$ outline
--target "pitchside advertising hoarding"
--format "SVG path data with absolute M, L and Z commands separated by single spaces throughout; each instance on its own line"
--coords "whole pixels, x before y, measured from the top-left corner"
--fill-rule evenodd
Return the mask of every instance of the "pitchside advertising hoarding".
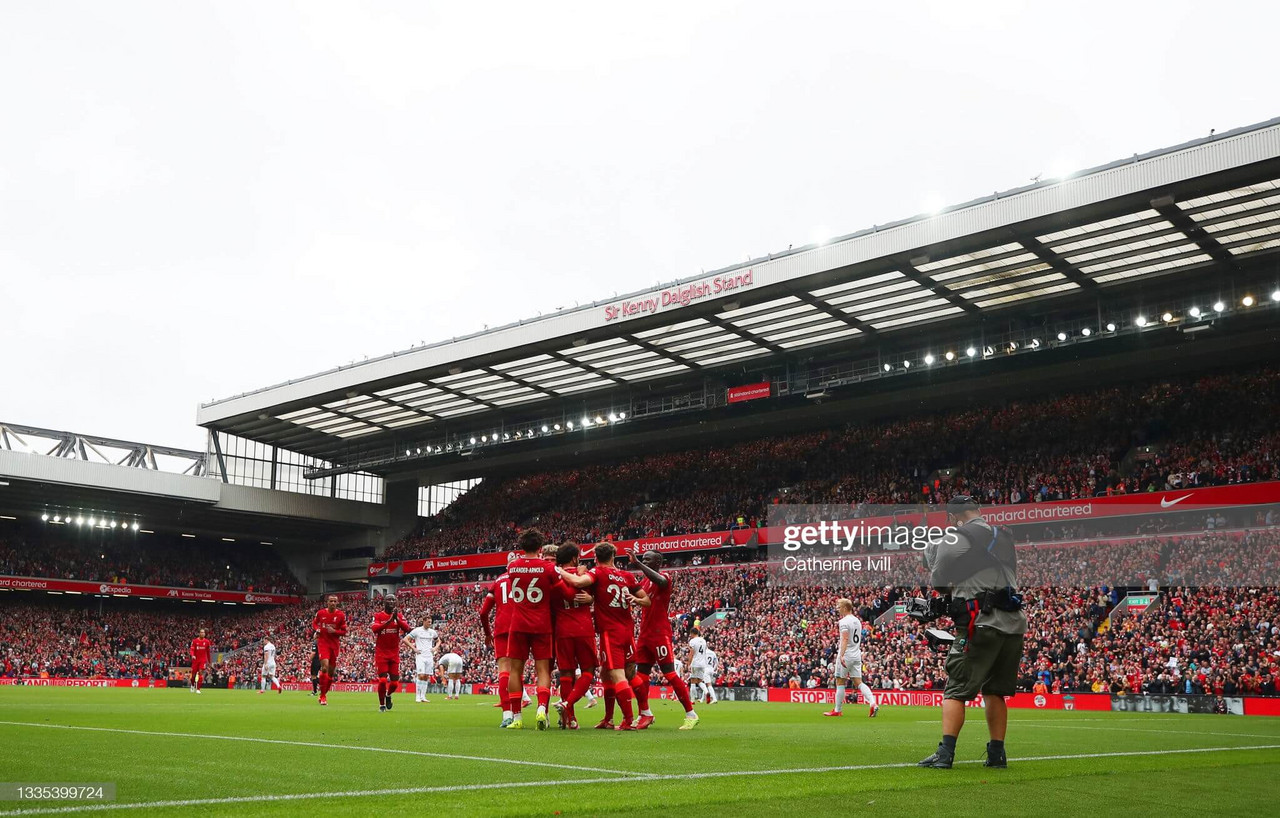
M 990 522 L 1015 528 L 1042 524 L 1106 520 L 1126 516 L 1181 513 L 1280 503 L 1280 481 L 1100 497 L 1090 499 L 984 506 L 981 513 Z M 620 541 L 615 543 L 623 553 L 640 552 L 656 549 L 668 554 L 712 550 L 733 546 L 780 544 L 786 537 L 786 525 L 772 525 L 775 516 L 794 507 L 773 506 L 770 515 L 770 526 L 757 529 L 747 528 L 655 538 Z M 401 576 L 427 573 L 502 568 L 512 556 L 510 551 L 369 564 L 369 576 Z M 923 511 L 915 506 L 902 508 L 901 513 L 872 516 L 856 520 L 841 516 L 841 522 L 870 526 L 946 526 L 946 514 L 940 511 Z
M 245 604 L 288 604 L 302 601 L 302 597 L 285 595 L 261 593 L 254 591 L 227 591 L 191 588 L 141 585 L 33 577 L 0 576 L 0 588 L 19 591 L 41 591 L 70 594 L 93 595 L 109 595 L 117 597 L 150 598 L 197 601 L 226 602 Z

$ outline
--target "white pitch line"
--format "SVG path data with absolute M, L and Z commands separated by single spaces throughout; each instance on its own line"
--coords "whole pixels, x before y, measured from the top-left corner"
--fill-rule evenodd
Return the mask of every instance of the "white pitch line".
M 1036 723 L 1038 727 L 1046 727 L 1052 729 L 1064 729 L 1087 730 L 1110 732 L 1133 732 L 1176 735 L 1187 735 L 1244 738 L 1280 739 L 1280 734 L 1257 734 L 1205 731 L 1162 729 L 1126 727 L 1096 727 L 1080 725 L 1072 725 L 1049 722 Z
M 154 731 L 70 725 L 0 721 L 0 725 L 116 733 L 152 736 L 248 742 L 328 749 L 372 752 L 460 760 L 561 769 L 592 773 L 608 773 L 625 776 L 644 777 L 649 774 L 628 771 L 517 759 L 463 755 L 403 749 L 307 742 L 253 737 Z
M 0 817 L 179 807 L 248 803 L 265 803 L 283 801 L 418 794 L 446 793 L 604 783 L 614 784 L 636 782 L 695 780 L 714 778 L 898 769 L 917 767 L 913 761 L 896 763 L 802 768 L 673 774 L 656 774 L 625 779 L 604 778 L 512 782 L 481 784 L 288 794 L 142 802 L 102 803 L 0 811 Z M 1225 751 L 1280 750 L 1279 744 L 1233 747 L 1197 748 L 1060 755 L 1014 758 L 1015 763 L 1026 762 L 1204 753 Z M 981 758 L 956 762 L 959 764 L 981 764 Z

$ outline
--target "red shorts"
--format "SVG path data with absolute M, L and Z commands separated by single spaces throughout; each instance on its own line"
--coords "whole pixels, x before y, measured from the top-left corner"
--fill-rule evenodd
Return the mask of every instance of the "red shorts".
M 643 641 L 636 647 L 635 658 L 636 664 L 647 669 L 654 664 L 669 665 L 673 663 L 674 652 L 670 637 L 665 637 L 660 641 Z
M 553 654 L 552 635 L 548 633 L 533 633 L 517 631 L 510 631 L 507 639 L 508 657 L 521 662 L 526 661 L 531 651 L 535 660 L 550 660 Z
M 505 632 L 496 634 L 493 638 L 495 654 L 496 658 L 506 658 L 510 657 L 508 639 L 509 634 Z
M 319 658 L 323 661 L 328 661 L 332 663 L 336 663 L 340 650 L 340 645 L 336 640 L 332 642 L 324 640 L 317 640 L 317 650 Z
M 197 673 L 203 671 L 207 665 L 207 661 L 197 660 L 193 659 L 191 665 L 191 673 Z
M 400 657 L 397 655 L 383 654 L 375 654 L 375 668 L 377 676 L 392 675 L 398 675 L 400 670 Z
M 557 666 L 562 673 L 571 672 L 576 668 L 586 672 L 595 668 L 597 663 L 594 637 L 562 637 L 555 640 L 555 656 Z
M 633 638 L 630 633 L 620 632 L 607 632 L 599 634 L 600 646 L 600 664 L 604 669 L 611 670 L 624 669 L 632 659 L 634 649 Z

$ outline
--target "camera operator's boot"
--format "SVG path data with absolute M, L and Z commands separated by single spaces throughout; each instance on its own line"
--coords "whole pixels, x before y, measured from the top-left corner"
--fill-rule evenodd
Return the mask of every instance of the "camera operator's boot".
M 986 747 L 986 757 L 982 766 L 1003 769 L 1008 767 L 1006 754 L 1002 743 L 999 748 L 993 748 L 993 743 L 989 741 Z
M 940 743 L 935 753 L 917 763 L 917 766 L 927 768 L 944 769 L 948 769 L 952 768 L 954 761 L 954 752 L 946 747 L 945 745 Z

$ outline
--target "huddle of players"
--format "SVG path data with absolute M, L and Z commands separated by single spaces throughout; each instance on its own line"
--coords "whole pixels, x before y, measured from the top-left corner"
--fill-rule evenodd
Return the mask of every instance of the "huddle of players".
M 518 540 L 522 555 L 508 563 L 506 570 L 492 585 L 479 611 L 487 643 L 492 645 L 498 660 L 501 728 L 522 729 L 523 676 L 527 660 L 532 656 L 535 668 L 537 705 L 536 728 L 547 729 L 553 654 L 558 672 L 560 700 L 556 704 L 561 729 L 578 729 L 574 706 L 587 695 L 599 672 L 605 700 L 605 716 L 595 729 L 646 730 L 655 720 L 648 702 L 651 672 L 656 665 L 687 713 L 679 730 L 691 730 L 699 721 L 686 686 L 676 671 L 669 611 L 674 578 L 662 570 L 663 557 L 658 551 L 647 552 L 636 565 L 645 579 L 615 566 L 616 546 L 606 542 L 595 545 L 595 567 L 589 570 L 580 563 L 581 552 L 577 544 L 549 545 L 538 530 L 526 530 Z M 632 605 L 642 609 L 639 640 L 635 640 Z M 621 724 L 613 725 L 614 705 L 623 712 Z M 494 612 L 494 624 L 490 626 L 489 613 Z

